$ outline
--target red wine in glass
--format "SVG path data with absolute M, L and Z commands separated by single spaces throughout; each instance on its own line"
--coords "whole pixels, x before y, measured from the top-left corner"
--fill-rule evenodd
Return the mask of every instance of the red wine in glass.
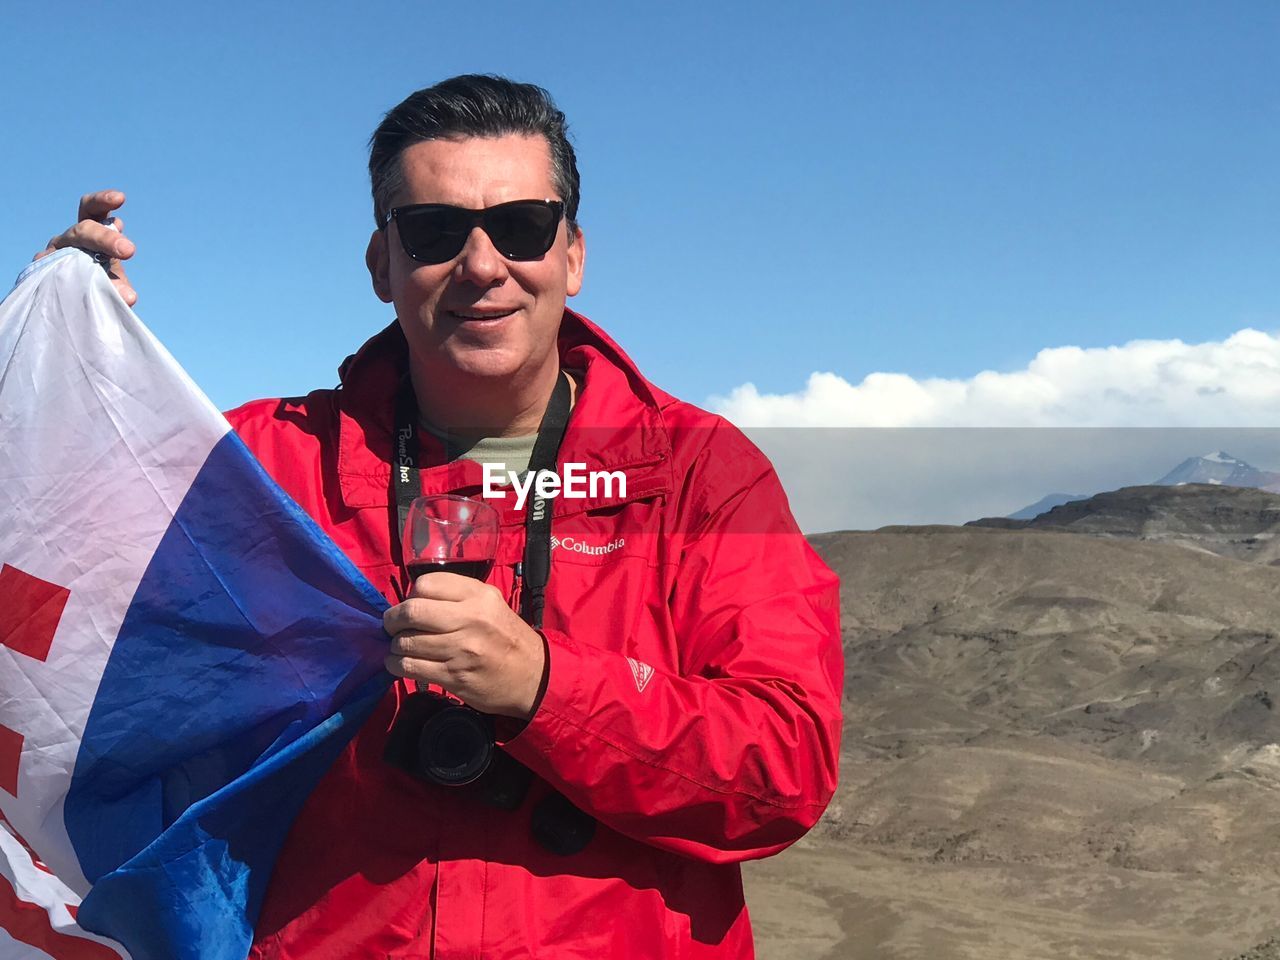
M 416 498 L 409 509 L 402 538 L 404 564 L 413 579 L 430 572 L 450 572 L 485 581 L 496 558 L 499 535 L 499 520 L 497 512 L 488 504 L 482 501 L 454 495 L 433 495 Z
M 493 565 L 493 560 L 444 559 L 408 564 L 408 571 L 411 578 L 415 580 L 422 575 L 434 572 L 447 572 L 469 577 L 482 581 L 486 580 Z

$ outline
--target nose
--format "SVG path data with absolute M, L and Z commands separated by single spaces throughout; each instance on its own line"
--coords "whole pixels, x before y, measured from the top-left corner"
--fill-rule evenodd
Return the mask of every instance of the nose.
M 498 286 L 507 279 L 508 273 L 507 261 L 496 249 L 489 237 L 480 226 L 476 226 L 471 232 L 458 258 L 455 268 L 455 279 L 484 288 Z

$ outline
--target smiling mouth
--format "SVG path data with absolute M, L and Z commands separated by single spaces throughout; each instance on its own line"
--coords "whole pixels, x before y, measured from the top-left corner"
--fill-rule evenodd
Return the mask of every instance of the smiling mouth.
M 478 322 L 500 320 L 515 313 L 515 309 L 499 310 L 485 310 L 472 309 L 468 310 L 449 310 L 449 316 L 457 320 L 471 322 Z

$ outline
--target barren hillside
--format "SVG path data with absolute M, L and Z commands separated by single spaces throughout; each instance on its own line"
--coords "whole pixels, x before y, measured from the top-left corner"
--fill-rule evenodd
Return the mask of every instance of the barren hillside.
M 842 786 L 823 823 L 798 849 L 749 871 L 751 901 L 764 957 L 1117 957 L 1230 957 L 1280 931 L 1280 710 L 1280 570 L 1166 542 L 972 526 L 901 528 L 813 537 L 815 547 L 841 576 L 846 669 Z

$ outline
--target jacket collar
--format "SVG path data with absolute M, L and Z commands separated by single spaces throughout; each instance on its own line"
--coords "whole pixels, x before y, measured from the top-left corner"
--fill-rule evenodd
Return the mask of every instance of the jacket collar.
M 568 423 L 558 458 L 561 463 L 582 463 L 588 471 L 622 471 L 627 479 L 627 495 L 581 500 L 556 499 L 552 515 L 564 515 L 665 493 L 672 489 L 671 440 L 660 411 L 670 399 L 647 382 L 630 359 L 599 327 L 575 312 L 566 309 L 561 325 L 558 343 L 562 367 L 586 372 Z M 407 374 L 408 347 L 397 321 L 392 323 L 344 361 L 339 370 L 341 385 L 337 392 L 339 490 L 344 504 L 352 509 L 389 506 L 396 393 Z M 472 461 L 446 462 L 442 443 L 427 432 L 419 430 L 419 460 L 424 492 L 479 492 L 483 478 L 480 466 Z

